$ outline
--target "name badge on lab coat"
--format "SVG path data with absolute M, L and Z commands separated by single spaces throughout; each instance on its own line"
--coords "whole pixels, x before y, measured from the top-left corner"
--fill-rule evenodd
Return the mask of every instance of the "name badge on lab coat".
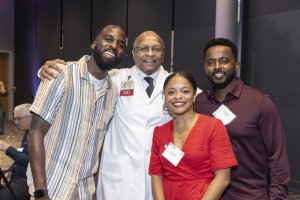
M 236 117 L 237 116 L 233 113 L 231 111 L 228 107 L 222 104 L 214 113 L 211 114 L 216 118 L 219 119 L 224 123 L 222 124 L 226 125 L 233 121 Z
M 162 155 L 163 156 L 176 167 L 184 155 L 184 152 L 183 152 L 173 144 L 171 143 L 170 143 L 165 150 Z
M 133 96 L 134 92 L 134 81 L 132 80 L 125 80 L 127 81 L 122 81 L 121 83 L 120 96 Z

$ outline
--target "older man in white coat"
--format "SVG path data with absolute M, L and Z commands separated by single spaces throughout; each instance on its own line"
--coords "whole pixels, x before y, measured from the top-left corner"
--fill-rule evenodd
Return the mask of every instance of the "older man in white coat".
M 151 186 L 151 179 L 148 173 L 153 131 L 154 127 L 162 124 L 170 120 L 170 116 L 163 112 L 163 106 L 164 100 L 162 96 L 164 81 L 169 74 L 161 65 L 164 58 L 164 43 L 160 36 L 151 31 L 146 31 L 139 35 L 135 40 L 132 52 L 134 59 L 136 65 L 131 68 L 119 70 L 112 78 L 116 85 L 119 93 L 115 112 L 106 136 L 104 144 L 98 182 L 97 199 L 114 200 L 126 199 L 137 200 L 152 199 Z M 148 83 L 145 77 L 151 77 L 154 85 Z M 146 92 L 147 88 L 153 91 L 151 95 Z

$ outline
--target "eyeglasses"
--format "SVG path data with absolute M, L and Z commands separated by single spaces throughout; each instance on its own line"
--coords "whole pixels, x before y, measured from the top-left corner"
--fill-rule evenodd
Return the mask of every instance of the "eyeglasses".
M 135 47 L 132 49 L 142 53 L 148 53 L 151 48 L 152 53 L 153 52 L 156 53 L 160 53 L 164 51 L 164 48 L 157 46 L 150 47 L 148 46 L 143 46 L 139 47 Z
M 29 114 L 27 115 L 26 115 L 22 117 L 15 117 L 14 120 L 15 122 L 20 121 L 23 119 L 24 119 L 29 116 L 31 115 Z

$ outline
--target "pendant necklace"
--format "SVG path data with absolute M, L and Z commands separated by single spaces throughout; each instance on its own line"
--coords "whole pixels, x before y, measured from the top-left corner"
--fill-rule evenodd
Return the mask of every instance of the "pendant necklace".
M 183 136 L 183 133 L 179 134 L 179 138 L 180 140 Z

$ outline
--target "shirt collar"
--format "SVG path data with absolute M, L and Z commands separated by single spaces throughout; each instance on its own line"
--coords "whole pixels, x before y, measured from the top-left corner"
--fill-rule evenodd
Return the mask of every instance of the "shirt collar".
M 235 84 L 232 89 L 230 93 L 234 96 L 238 98 L 241 94 L 242 90 L 243 89 L 245 85 L 243 81 L 239 78 L 236 78 L 236 80 Z
M 79 61 L 80 73 L 81 78 L 82 78 L 89 81 L 90 77 L 89 79 L 89 74 L 88 70 L 87 63 L 91 58 L 92 57 L 88 55 L 84 55 Z M 106 84 L 107 88 L 110 89 L 111 87 L 111 83 L 112 85 L 110 77 L 107 74 L 105 78 L 104 77 Z
M 157 69 L 158 70 L 149 76 L 152 77 L 154 79 L 154 83 L 156 83 L 158 78 L 159 73 L 161 70 L 162 66 L 161 66 Z M 141 80 L 144 80 L 145 77 L 148 77 L 148 75 L 147 75 L 143 72 L 136 66 L 138 76 L 139 76 Z
M 239 78 L 236 78 L 236 81 L 233 86 L 231 91 L 229 91 L 225 98 L 224 102 L 230 100 L 237 98 L 239 98 L 239 96 L 240 96 L 243 89 L 245 85 L 243 81 Z M 216 101 L 217 101 L 214 95 L 214 89 L 210 90 L 212 91 L 207 91 L 206 93 L 209 99 L 210 98 L 211 98 L 215 100 Z

